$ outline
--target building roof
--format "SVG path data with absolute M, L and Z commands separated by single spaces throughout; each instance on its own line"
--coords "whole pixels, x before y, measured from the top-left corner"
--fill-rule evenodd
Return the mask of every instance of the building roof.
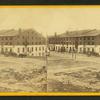
M 0 36 L 14 36 L 18 34 L 18 31 L 13 29 L 9 29 L 11 30 L 0 30 Z
M 39 37 L 43 37 L 41 33 L 38 32 L 33 29 L 21 29 L 17 30 L 13 29 L 8 29 L 10 30 L 0 30 L 0 36 L 14 36 L 19 35 L 19 34 L 28 32 L 29 33 L 35 33 L 33 34 Z
M 72 31 L 68 31 L 62 34 L 58 35 L 58 37 L 76 37 L 89 36 L 95 36 L 100 35 L 100 30 L 92 29 L 94 30 L 86 30 Z

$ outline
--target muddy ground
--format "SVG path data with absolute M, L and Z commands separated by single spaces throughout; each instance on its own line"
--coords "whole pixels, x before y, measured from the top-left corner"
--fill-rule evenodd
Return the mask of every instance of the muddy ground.
M 78 53 L 76 59 L 72 58 L 72 54 L 62 53 L 51 52 L 50 56 L 46 59 L 48 59 L 47 63 L 46 60 L 44 57 L 23 58 L 15 57 L 6 57 L 2 55 L 0 55 L 0 92 L 100 92 L 100 57 L 96 57 L 92 56 L 89 57 L 85 55 L 79 54 Z
M 49 60 L 48 63 L 48 91 L 51 92 L 100 92 L 100 57 L 95 57 L 93 56 L 89 57 L 85 55 L 77 54 L 77 55 L 76 59 L 73 59 L 71 55 L 72 54 L 65 54 L 67 53 L 62 54 L 58 53 L 58 54 L 53 52 L 49 58 L 47 59 Z
M 46 85 L 47 77 L 47 72 L 44 58 L 20 58 L 10 57 L 6 57 L 2 55 L 0 57 L 0 92 L 43 92 L 47 91 L 47 83 Z

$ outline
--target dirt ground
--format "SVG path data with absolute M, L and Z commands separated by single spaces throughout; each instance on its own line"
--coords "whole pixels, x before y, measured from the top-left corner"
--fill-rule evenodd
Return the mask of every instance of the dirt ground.
M 0 55 L 0 92 L 100 92 L 100 57 L 96 57 L 92 56 L 89 57 L 85 55 L 79 54 L 76 55 L 76 59 L 74 58 L 72 58 L 72 54 L 64 53 L 51 52 L 50 56 L 47 58 L 48 60 L 46 63 L 46 58 L 41 57 L 27 58 L 10 57 L 6 57 L 2 55 Z
M 47 87 L 46 80 L 47 73 L 46 69 L 45 60 L 44 58 L 20 58 L 10 57 L 6 57 L 2 55 L 0 55 L 0 92 L 45 92 Z
M 63 54 L 59 53 L 52 52 L 50 57 L 48 59 L 48 85 L 47 90 L 50 92 L 100 92 L 100 57 L 95 57 L 93 56 L 89 57 L 85 55 L 79 54 L 76 55 L 76 59 L 74 59 L 72 58 L 72 54 L 62 53 Z

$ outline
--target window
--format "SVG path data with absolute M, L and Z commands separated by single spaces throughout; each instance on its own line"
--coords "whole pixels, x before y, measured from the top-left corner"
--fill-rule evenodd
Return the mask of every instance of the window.
M 88 51 L 90 51 L 90 48 L 87 48 Z
M 8 50 L 6 47 L 5 49 L 6 53 Z
M 41 42 L 38 43 L 41 44 Z
M 39 56 L 41 56 L 41 53 L 39 53 Z
M 71 52 L 71 48 L 70 46 L 70 50 Z
M 82 52 L 82 48 L 80 48 L 80 52 Z
M 20 48 L 19 47 L 17 51 L 18 51 L 19 54 L 20 52 Z
M 5 45 L 8 45 L 8 43 L 5 43 Z
M 29 51 L 29 46 L 27 49 L 28 53 Z
M 36 52 L 37 51 L 37 47 L 35 47 Z
M 88 45 L 90 45 L 90 42 L 88 42 Z
M 6 40 L 8 40 L 8 37 L 5 37 Z
M 11 41 L 9 44 L 12 45 Z
M 94 52 L 94 48 L 92 48 L 92 52 Z
M 94 40 L 94 37 L 92 37 L 92 40 Z
M 94 42 L 92 42 L 92 45 L 94 45 Z
M 44 47 L 42 47 L 42 50 L 44 50 Z
M 12 37 L 10 37 L 10 40 L 12 40 Z
M 4 37 L 2 37 L 2 40 L 4 40 Z
M 34 50 L 32 46 L 32 52 Z
M 41 47 L 39 47 L 39 50 L 41 50 Z
M 68 46 L 68 42 L 66 42 L 67 47 Z
M 10 48 L 10 52 L 12 52 L 12 48 Z
M 90 37 L 87 37 L 88 40 L 90 40 Z
M 23 51 L 24 53 L 24 49 L 23 47 Z

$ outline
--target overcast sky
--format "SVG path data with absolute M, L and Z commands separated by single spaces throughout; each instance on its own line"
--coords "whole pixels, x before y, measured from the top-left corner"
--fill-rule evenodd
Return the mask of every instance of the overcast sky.
M 16 28 L 14 29 L 23 28 L 33 28 L 44 35 L 47 33 L 49 35 L 53 35 L 56 31 L 59 34 L 64 32 L 68 30 L 72 30 L 89 29 L 100 29 L 100 8 L 67 8 L 44 8 L 41 7 L 37 8 L 0 8 L 0 29 L 9 29 Z

